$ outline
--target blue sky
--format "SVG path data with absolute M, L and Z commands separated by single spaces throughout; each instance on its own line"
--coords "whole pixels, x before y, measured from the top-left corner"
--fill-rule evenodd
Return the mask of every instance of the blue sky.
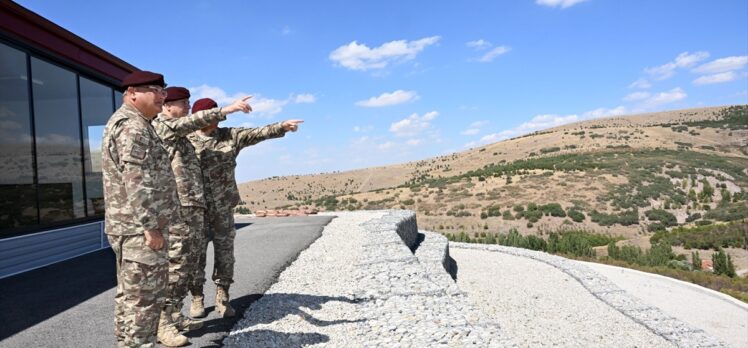
M 52 1 L 24 0 L 19 3 L 141 69 L 164 73 L 168 84 L 189 87 L 195 100 L 208 95 L 223 104 L 245 94 L 253 94 L 255 113 L 231 115 L 224 126 L 259 126 L 285 119 L 300 118 L 306 121 L 298 132 L 245 149 L 238 159 L 237 178 L 240 182 L 272 176 L 336 171 L 404 162 L 455 152 L 556 125 L 596 117 L 705 106 L 748 103 L 748 5 L 747 1 L 641 0 L 407 1 L 128 1 Z

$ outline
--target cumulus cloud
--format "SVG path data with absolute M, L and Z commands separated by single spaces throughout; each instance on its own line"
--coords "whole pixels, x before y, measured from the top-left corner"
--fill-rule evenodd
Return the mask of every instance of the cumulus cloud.
M 742 69 L 748 62 L 748 56 L 733 56 L 729 57 L 717 59 L 693 69 L 693 72 L 705 74 L 713 74 L 730 71 Z
M 676 57 L 674 61 L 666 63 L 666 64 L 654 67 L 645 68 L 645 72 L 658 80 L 663 80 L 672 77 L 674 74 L 676 69 L 681 68 L 688 68 L 709 57 L 709 53 L 704 51 L 700 51 L 692 54 L 688 52 L 683 52 Z
M 663 105 L 678 101 L 686 98 L 687 94 L 679 87 L 670 90 L 670 91 L 658 93 L 648 98 L 643 101 L 643 106 L 647 108 L 652 108 Z
M 300 94 L 295 96 L 294 101 L 296 103 L 312 103 L 316 102 L 316 98 L 314 95 L 310 94 Z
M 397 136 L 399 137 L 414 136 L 432 127 L 431 126 L 430 122 L 437 117 L 438 113 L 437 111 L 432 111 L 420 116 L 415 112 L 406 118 L 397 122 L 391 124 L 389 130 Z
M 629 94 L 622 99 L 625 101 L 636 101 L 645 99 L 651 96 L 649 92 L 634 92 Z
M 570 7 L 583 2 L 588 1 L 586 0 L 536 0 L 536 4 L 544 6 L 553 7 L 559 7 L 563 9 Z
M 736 74 L 732 71 L 725 72 L 716 74 L 702 76 L 694 80 L 692 84 L 698 85 L 715 84 L 727 82 L 732 81 L 736 78 Z
M 639 79 L 635 81 L 628 86 L 629 88 L 646 89 L 650 88 L 651 84 L 647 79 L 643 78 L 639 78 Z
M 494 60 L 495 58 L 508 52 L 512 49 L 511 48 L 507 46 L 500 46 L 495 48 L 484 54 L 484 55 L 477 59 L 477 61 L 482 62 L 490 62 Z
M 272 117 L 282 112 L 284 106 L 290 103 L 313 103 L 317 99 L 311 94 L 306 94 L 292 95 L 285 99 L 280 99 L 266 98 L 255 93 L 249 101 L 253 111 L 251 115 L 255 115 L 259 117 Z M 193 101 L 202 98 L 212 98 L 219 106 L 231 104 L 237 99 L 253 94 L 251 93 L 239 92 L 231 94 L 219 87 L 211 86 L 205 84 L 198 86 L 189 88 Z
M 466 46 L 477 50 L 484 50 L 493 46 L 492 45 L 491 43 L 485 40 L 481 39 L 478 40 L 470 41 L 466 43 Z
M 507 139 L 540 130 L 554 127 L 578 121 L 581 119 L 576 115 L 568 115 L 544 114 L 535 116 L 529 121 L 525 122 L 514 128 L 495 133 L 489 134 L 482 137 L 477 141 L 470 142 L 465 145 L 465 147 L 473 147 L 479 145 L 483 145 Z
M 412 60 L 422 51 L 427 47 L 436 43 L 440 40 L 440 36 L 434 36 L 412 41 L 402 40 L 393 41 L 385 43 L 378 47 L 370 48 L 364 44 L 359 44 L 356 40 L 350 43 L 339 47 L 329 54 L 329 59 L 338 65 L 351 70 L 355 70 L 364 71 L 374 69 L 382 69 L 392 62 Z
M 415 91 L 397 90 L 391 93 L 383 93 L 376 97 L 372 97 L 367 100 L 364 100 L 356 102 L 355 105 L 365 107 L 381 107 L 405 103 L 410 101 L 417 100 L 419 97 Z
M 604 108 L 600 108 L 593 110 L 587 112 L 582 115 L 586 119 L 607 117 L 623 115 L 627 112 L 626 108 L 623 106 L 619 106 L 612 109 Z

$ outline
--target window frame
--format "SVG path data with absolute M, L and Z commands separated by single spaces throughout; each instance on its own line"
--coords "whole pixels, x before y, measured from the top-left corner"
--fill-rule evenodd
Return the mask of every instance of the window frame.
M 28 77 L 26 84 L 28 98 L 29 116 L 30 120 L 31 150 L 33 174 L 33 187 L 35 191 L 36 224 L 23 226 L 0 229 L 0 240 L 8 238 L 31 234 L 47 230 L 104 220 L 104 214 L 90 215 L 88 211 L 88 204 L 87 179 L 85 167 L 85 148 L 83 132 L 83 115 L 80 82 L 81 77 L 109 88 L 112 107 L 112 113 L 119 108 L 115 93 L 123 93 L 117 82 L 82 65 L 68 61 L 53 54 L 20 42 L 0 33 L 0 43 L 25 54 L 26 73 Z M 34 99 L 32 81 L 33 77 L 31 63 L 32 57 L 61 69 L 71 72 L 75 75 L 76 95 L 79 138 L 79 149 L 84 206 L 84 217 L 46 223 L 41 223 L 41 207 L 39 187 L 39 170 L 36 127 L 36 113 L 34 109 Z

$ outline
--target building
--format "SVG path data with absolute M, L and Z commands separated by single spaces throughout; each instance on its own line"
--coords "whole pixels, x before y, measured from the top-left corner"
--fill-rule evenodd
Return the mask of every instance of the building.
M 103 231 L 104 209 L 100 151 L 103 127 L 113 112 L 121 103 L 120 81 L 128 74 L 138 69 L 44 18 L 8 0 L 0 0 L 0 279 L 8 276 L 108 247 Z

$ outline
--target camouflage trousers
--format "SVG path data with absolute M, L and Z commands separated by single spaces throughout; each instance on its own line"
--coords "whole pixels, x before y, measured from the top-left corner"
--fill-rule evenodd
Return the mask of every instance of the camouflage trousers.
M 199 207 L 185 206 L 181 206 L 181 215 L 183 219 L 183 223 L 176 226 L 171 231 L 169 235 L 169 277 L 166 298 L 166 305 L 172 305 L 178 312 L 182 307 L 183 301 L 187 294 L 190 285 L 197 274 L 204 235 L 204 225 L 205 209 Z
M 120 236 L 108 235 L 109 242 L 116 256 L 117 284 L 115 299 L 115 332 L 119 347 L 153 347 L 156 343 L 156 335 L 160 313 L 163 306 L 168 277 L 168 264 L 166 248 L 159 250 L 152 250 L 145 243 L 145 235 L 136 235 Z
M 201 250 L 197 273 L 190 287 L 190 292 L 194 296 L 203 294 L 203 286 L 205 282 L 206 254 L 208 243 L 212 241 L 214 250 L 214 267 L 212 275 L 212 279 L 217 285 L 227 287 L 233 282 L 234 268 L 235 259 L 234 254 L 234 241 L 236 232 L 234 224 L 233 208 L 226 212 L 219 212 L 209 204 L 209 208 L 205 219 L 204 238 L 202 242 Z

